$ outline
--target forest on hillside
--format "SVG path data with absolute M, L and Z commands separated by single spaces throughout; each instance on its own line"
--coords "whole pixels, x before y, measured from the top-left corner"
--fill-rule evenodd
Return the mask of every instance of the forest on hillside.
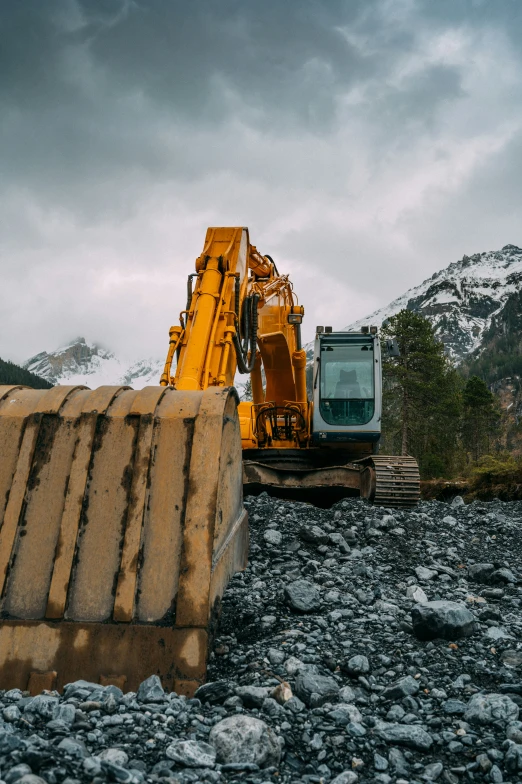
M 44 379 L 11 362 L 0 359 L 0 385 L 20 385 L 40 389 L 50 389 L 53 385 Z
M 384 349 L 387 339 L 394 338 L 398 344 L 401 355 L 390 358 L 383 349 L 383 405 L 381 454 L 411 454 L 418 460 L 422 479 L 428 479 L 487 476 L 510 477 L 522 476 L 522 461 L 507 448 L 509 431 L 512 438 L 513 424 L 501 407 L 499 397 L 491 391 L 493 381 L 499 380 L 499 370 L 518 368 L 516 357 L 509 365 L 509 355 L 514 355 L 515 343 L 505 332 L 502 338 L 504 351 L 500 359 L 496 350 L 489 350 L 479 359 L 473 358 L 469 363 L 455 367 L 445 353 L 443 344 L 435 336 L 430 321 L 411 311 L 403 310 L 386 322 L 380 334 Z

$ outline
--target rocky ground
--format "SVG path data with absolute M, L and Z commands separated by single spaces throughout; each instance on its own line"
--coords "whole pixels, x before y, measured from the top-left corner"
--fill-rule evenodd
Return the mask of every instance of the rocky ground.
M 47 692 L 34 698 L 15 690 L 0 695 L 0 772 L 5 784 L 73 784 L 80 782 L 211 782 L 313 782 L 403 784 L 419 782 L 522 782 L 522 628 L 522 503 L 423 503 L 412 513 L 371 508 L 359 500 L 344 501 L 327 510 L 262 496 L 246 499 L 251 525 L 251 552 L 248 570 L 234 578 L 225 594 L 220 631 L 210 662 L 209 682 L 191 699 L 165 694 L 155 675 L 142 684 L 137 694 L 123 694 L 116 688 L 78 682 L 67 687 L 63 696 Z

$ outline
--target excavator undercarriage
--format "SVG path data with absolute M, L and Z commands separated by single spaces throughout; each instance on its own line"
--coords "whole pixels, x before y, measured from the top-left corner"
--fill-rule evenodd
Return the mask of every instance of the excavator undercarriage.
M 350 462 L 342 463 L 342 453 L 331 455 L 329 464 L 324 460 L 324 456 L 307 450 L 287 450 L 274 456 L 261 450 L 244 452 L 243 469 L 243 487 L 246 494 L 256 495 L 264 491 L 283 498 L 291 498 L 327 508 L 337 501 L 347 497 L 362 497 L 374 505 L 389 508 L 412 508 L 418 503 L 420 479 L 417 462 L 412 457 L 384 456 L 371 456 Z

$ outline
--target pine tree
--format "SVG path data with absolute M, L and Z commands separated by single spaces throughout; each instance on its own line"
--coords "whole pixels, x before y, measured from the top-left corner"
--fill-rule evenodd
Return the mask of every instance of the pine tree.
M 498 438 L 500 430 L 500 412 L 498 403 L 484 381 L 476 376 L 471 376 L 464 387 L 463 395 L 462 440 L 464 449 L 472 460 L 476 461 L 483 455 L 491 452 L 495 442 Z
M 17 385 L 26 386 L 39 389 L 50 389 L 53 385 L 44 379 L 11 362 L 0 359 L 0 384 L 5 385 Z
M 241 395 L 241 401 L 252 401 L 253 399 L 252 390 L 252 386 L 250 376 L 244 384 L 243 391 Z
M 451 473 L 457 451 L 461 404 L 461 380 L 445 355 L 443 344 L 435 338 L 430 321 L 411 311 L 403 310 L 387 321 L 382 330 L 383 348 L 383 446 L 386 451 L 414 455 L 419 462 L 424 477 L 447 475 Z M 386 338 L 396 338 L 401 356 L 388 358 L 385 349 Z

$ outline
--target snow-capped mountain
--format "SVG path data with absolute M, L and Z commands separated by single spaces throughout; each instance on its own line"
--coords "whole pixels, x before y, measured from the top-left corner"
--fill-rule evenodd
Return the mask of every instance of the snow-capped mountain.
M 380 326 L 385 320 L 403 309 L 415 311 L 428 318 L 434 326 L 436 335 L 444 342 L 450 355 L 458 363 L 482 347 L 484 337 L 508 303 L 522 289 L 522 249 L 514 245 L 506 245 L 499 251 L 492 251 L 466 256 L 442 270 L 382 308 L 349 326 L 345 330 L 356 330 L 363 324 Z
M 84 385 L 92 389 L 104 385 L 127 385 L 139 390 L 145 386 L 158 384 L 164 365 L 164 359 L 154 358 L 127 361 L 117 358 L 114 353 L 94 343 L 87 342 L 83 337 L 79 337 L 68 344 L 51 352 L 44 351 L 26 361 L 23 367 L 54 384 Z

